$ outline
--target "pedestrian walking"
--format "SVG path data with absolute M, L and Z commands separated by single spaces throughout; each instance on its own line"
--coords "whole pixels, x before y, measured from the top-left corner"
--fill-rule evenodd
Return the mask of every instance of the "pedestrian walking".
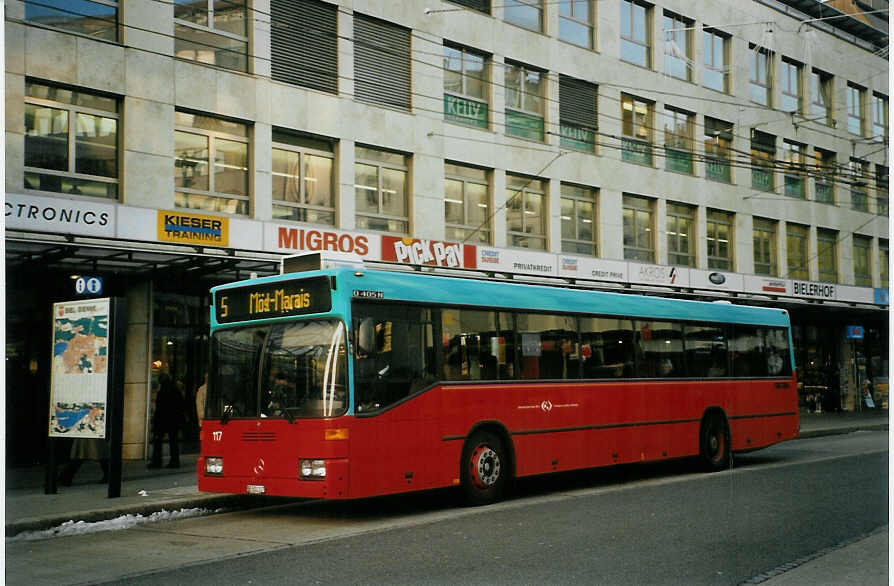
M 203 380 L 203 384 L 198 387 L 195 398 L 197 422 L 199 428 L 201 428 L 201 422 L 204 416 L 204 411 L 207 392 L 208 375 L 206 372 Z
M 159 376 L 159 384 L 152 424 L 153 436 L 153 446 L 152 457 L 148 468 L 161 468 L 163 440 L 166 434 L 168 438 L 170 451 L 170 458 L 167 468 L 176 468 L 180 467 L 179 452 L 179 432 L 183 417 L 183 398 L 174 382 L 168 374 L 164 373 Z

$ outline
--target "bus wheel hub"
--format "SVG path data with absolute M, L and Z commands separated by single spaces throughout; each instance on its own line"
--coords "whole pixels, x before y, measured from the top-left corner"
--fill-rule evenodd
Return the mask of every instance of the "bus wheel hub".
M 501 469 L 501 465 L 499 457 L 495 451 L 486 445 L 481 445 L 473 452 L 471 460 L 472 476 L 476 485 L 481 488 L 486 488 L 495 484 L 500 476 Z

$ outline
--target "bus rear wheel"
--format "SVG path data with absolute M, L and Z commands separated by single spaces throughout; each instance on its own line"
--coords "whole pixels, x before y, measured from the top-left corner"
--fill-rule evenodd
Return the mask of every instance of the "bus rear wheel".
M 709 471 L 717 471 L 725 469 L 729 466 L 730 458 L 730 432 L 725 418 L 722 414 L 716 412 L 707 414 L 702 423 L 700 438 L 700 453 Z
M 461 483 L 464 494 L 468 503 L 474 506 L 490 504 L 501 499 L 505 490 L 509 473 L 509 464 L 503 443 L 495 434 L 484 431 L 473 434 L 466 442 L 463 449 L 461 468 Z

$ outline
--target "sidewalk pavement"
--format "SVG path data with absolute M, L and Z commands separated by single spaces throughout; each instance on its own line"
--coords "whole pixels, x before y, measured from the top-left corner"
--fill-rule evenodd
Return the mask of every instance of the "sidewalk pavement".
M 92 522 L 113 519 L 126 514 L 147 516 L 155 512 L 197 508 L 243 508 L 259 505 L 259 499 L 276 503 L 276 499 L 244 495 L 225 495 L 202 493 L 197 490 L 196 454 L 183 454 L 181 458 L 181 468 L 148 470 L 143 461 L 125 461 L 123 465 L 121 497 L 109 499 L 107 485 L 96 482 L 102 474 L 98 463 L 86 462 L 78 472 L 71 487 L 58 486 L 56 494 L 44 494 L 44 468 L 6 469 L 6 509 L 5 523 L 7 539 L 22 532 L 52 529 L 70 520 Z M 887 560 L 888 533 L 886 528 L 882 533 L 874 534 L 866 539 L 807 562 L 764 583 L 783 585 L 801 583 L 826 584 L 875 584 L 874 576 L 881 576 L 879 560 Z M 848 433 L 863 430 L 887 430 L 889 422 L 887 410 L 833 413 L 801 413 L 801 438 Z M 852 554 L 859 557 L 878 550 L 865 565 L 827 563 L 827 558 L 848 554 L 852 549 L 859 550 Z M 848 574 L 838 576 L 834 574 L 834 567 L 846 569 Z M 790 581 L 794 571 L 804 576 L 803 580 Z M 865 571 L 868 582 L 858 579 L 861 571 Z M 887 562 L 883 577 L 887 580 Z

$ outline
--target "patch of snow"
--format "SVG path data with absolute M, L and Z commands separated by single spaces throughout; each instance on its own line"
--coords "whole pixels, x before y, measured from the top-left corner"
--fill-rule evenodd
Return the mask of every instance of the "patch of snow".
M 174 511 L 168 511 L 164 510 L 153 513 L 147 516 L 140 514 L 129 514 L 120 516 L 114 519 L 93 522 L 77 521 L 71 520 L 51 529 L 38 531 L 29 531 L 7 538 L 6 542 L 33 541 L 65 536 L 80 535 L 105 531 L 122 530 L 144 524 L 197 517 L 210 514 L 211 510 L 203 508 L 191 508 Z

